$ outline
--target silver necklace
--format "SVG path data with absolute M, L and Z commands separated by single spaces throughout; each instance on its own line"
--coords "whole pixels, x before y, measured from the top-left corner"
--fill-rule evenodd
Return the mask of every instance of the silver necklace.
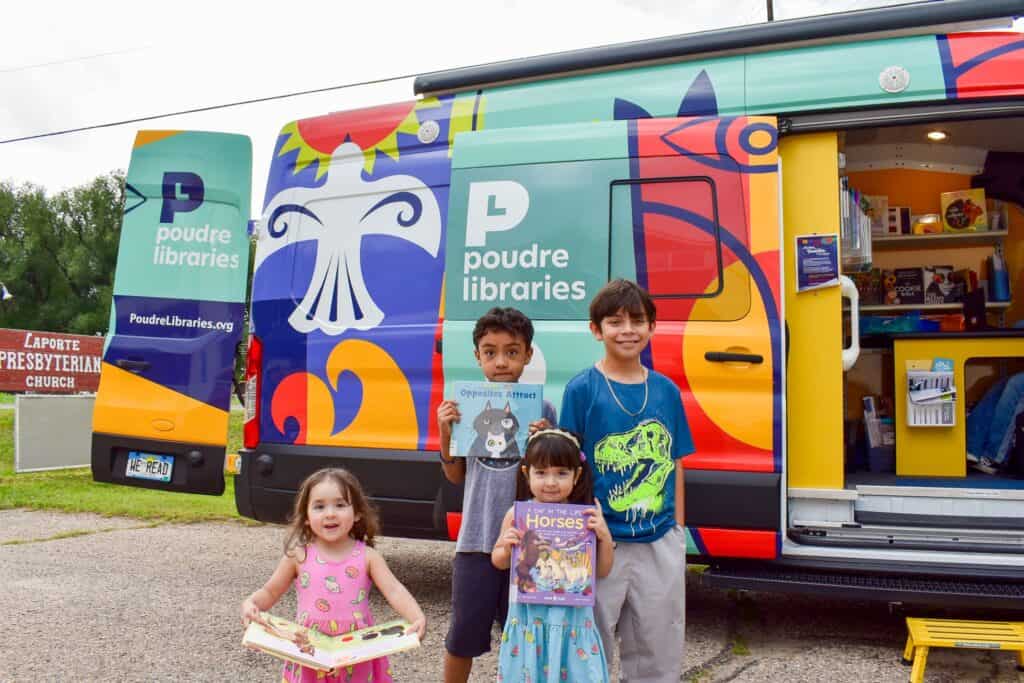
M 605 380 L 606 384 L 613 399 L 620 409 L 630 417 L 635 417 L 641 414 L 645 410 L 648 400 L 649 393 L 648 390 L 648 372 L 644 368 L 644 398 L 641 406 L 638 411 L 634 412 L 627 410 L 616 394 L 604 369 L 604 365 L 602 362 L 600 370 Z

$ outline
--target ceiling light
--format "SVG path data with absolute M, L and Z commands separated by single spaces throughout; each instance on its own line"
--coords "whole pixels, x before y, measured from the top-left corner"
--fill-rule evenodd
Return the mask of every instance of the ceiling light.
M 927 133 L 927 138 L 932 141 L 937 142 L 946 140 L 948 136 L 944 131 L 938 130 L 934 130 Z

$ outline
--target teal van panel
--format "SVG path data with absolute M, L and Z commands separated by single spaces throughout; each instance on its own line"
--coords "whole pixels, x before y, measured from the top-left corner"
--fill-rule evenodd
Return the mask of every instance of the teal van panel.
M 746 56 L 746 99 L 747 113 L 777 113 L 905 103 L 909 102 L 946 99 L 946 89 L 935 36 L 916 36 L 911 37 L 818 46 Z M 901 66 L 909 72 L 909 85 L 902 93 L 889 93 L 880 88 L 879 77 L 882 71 L 890 66 Z
M 610 72 L 570 76 L 485 90 L 486 110 L 487 129 L 656 117 L 674 117 L 682 115 L 731 115 L 745 113 L 743 56 L 737 56 L 632 68 Z
M 517 306 L 534 319 L 561 320 L 586 320 L 590 298 L 607 282 L 610 197 L 609 188 L 615 180 L 630 178 L 628 158 L 456 169 L 452 174 L 448 222 L 446 273 L 446 318 L 452 320 L 475 320 L 492 306 Z
M 606 121 L 577 125 L 560 125 L 484 130 L 457 138 L 452 164 L 452 170 L 492 166 L 539 164 L 604 159 L 622 159 L 628 156 L 627 124 L 623 121 Z
M 147 297 L 226 302 L 244 301 L 248 267 L 249 242 L 246 229 L 250 208 L 252 158 L 251 141 L 247 136 L 204 132 L 179 132 L 135 147 L 126 181 L 126 203 L 114 287 L 115 296 Z M 173 159 L 180 167 L 168 167 L 168 159 Z

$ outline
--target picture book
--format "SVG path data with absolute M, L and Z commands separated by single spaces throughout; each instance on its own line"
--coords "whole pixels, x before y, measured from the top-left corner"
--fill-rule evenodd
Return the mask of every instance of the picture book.
M 264 652 L 283 660 L 297 663 L 311 669 L 327 672 L 410 649 L 419 647 L 419 636 L 415 633 L 405 633 L 410 624 L 403 620 L 395 620 L 334 636 L 329 636 L 277 616 L 261 612 L 258 620 L 251 621 L 245 632 L 242 643 L 246 647 Z
M 944 230 L 948 232 L 966 232 L 983 231 L 988 229 L 988 224 L 985 193 L 984 189 L 976 188 L 975 189 L 946 192 L 940 194 L 941 213 Z
M 924 304 L 958 303 L 962 298 L 963 292 L 963 286 L 954 280 L 953 274 L 955 269 L 950 265 L 938 265 L 923 267 L 924 295 Z
M 510 601 L 567 606 L 593 606 L 594 600 L 596 553 L 596 535 L 586 528 L 585 505 L 536 503 L 519 501 L 514 504 L 514 525 L 523 532 L 522 540 L 514 547 L 511 560 Z
M 452 456 L 518 459 L 525 451 L 525 445 L 530 423 L 542 418 L 543 386 L 534 384 L 480 382 L 455 382 L 452 397 L 458 404 L 461 419 L 453 428 L 450 452 Z
M 893 272 L 895 280 L 896 301 L 890 302 L 898 304 L 924 304 L 924 292 L 922 268 L 896 268 Z
M 870 219 L 871 229 L 872 234 L 879 235 L 884 235 L 889 231 L 888 224 L 889 219 L 888 210 L 888 197 L 880 195 L 864 195 L 862 199 L 866 207 L 866 212 Z

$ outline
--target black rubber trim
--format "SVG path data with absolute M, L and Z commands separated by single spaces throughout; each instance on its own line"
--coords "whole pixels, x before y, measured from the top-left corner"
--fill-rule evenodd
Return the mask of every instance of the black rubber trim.
M 577 71 L 627 65 L 631 63 L 673 59 L 699 54 L 742 50 L 766 46 L 883 32 L 890 32 L 942 25 L 1018 16 L 1024 14 L 1024 0 L 940 0 L 801 18 L 571 51 L 423 74 L 416 78 L 413 85 L 415 94 L 445 92 L 488 84 L 541 77 Z
M 193 493 L 209 495 L 222 495 L 225 489 L 224 468 L 225 447 L 145 439 L 94 432 L 92 436 L 91 467 L 94 481 L 144 488 L 184 493 Z M 128 478 L 125 474 L 129 450 L 174 456 L 174 461 L 170 483 Z
M 256 449 L 240 451 L 241 469 L 235 480 L 236 505 L 240 515 L 267 522 L 285 523 L 291 513 L 295 494 L 306 476 L 323 467 L 344 467 L 355 475 L 380 513 L 383 533 L 393 536 L 447 538 L 446 513 L 461 510 L 462 487 L 452 485 L 444 478 L 436 452 L 275 444 L 262 443 Z
M 996 99 L 988 99 L 984 101 L 910 104 L 900 107 L 861 107 L 813 113 L 782 114 L 778 120 L 779 134 L 800 133 L 917 124 L 939 121 L 949 121 L 995 119 L 1024 115 L 1024 104 L 1018 100 L 1004 101 Z
M 997 544 L 952 542 L 917 540 L 889 540 L 881 537 L 876 539 L 864 538 L 852 539 L 838 536 L 834 537 L 811 530 L 798 528 L 787 530 L 787 537 L 800 544 L 826 547 L 865 548 L 877 548 L 907 550 L 920 550 L 941 552 L 1021 554 L 1020 546 L 1010 546 Z
M 688 526 L 778 531 L 780 522 L 780 475 L 776 473 L 761 473 L 687 469 L 685 475 L 685 490 L 686 522 Z
M 855 511 L 854 517 L 857 522 L 870 525 L 901 526 L 915 526 L 935 528 L 992 529 L 1005 530 L 1024 530 L 1024 518 L 1014 517 L 990 517 L 893 513 L 866 511 Z
M 935 577 L 920 575 L 899 576 L 876 574 L 866 574 L 849 571 L 835 572 L 787 568 L 779 565 L 729 566 L 713 566 L 702 574 L 701 582 L 716 588 L 806 594 L 845 599 L 855 599 L 935 605 L 966 606 L 1006 609 L 1024 609 L 1024 584 L 1021 576 L 1000 581 L 978 581 L 962 579 L 963 569 L 960 577 Z

